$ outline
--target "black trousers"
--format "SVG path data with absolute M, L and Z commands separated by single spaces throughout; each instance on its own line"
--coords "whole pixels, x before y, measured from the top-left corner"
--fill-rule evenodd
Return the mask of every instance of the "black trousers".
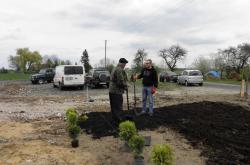
M 117 94 L 109 93 L 110 104 L 111 108 L 111 112 L 115 122 L 121 122 L 123 119 L 123 98 L 122 94 Z

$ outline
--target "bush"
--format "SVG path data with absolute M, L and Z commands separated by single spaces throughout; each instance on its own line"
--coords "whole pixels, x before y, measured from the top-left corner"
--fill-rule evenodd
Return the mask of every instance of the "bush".
M 77 112 L 75 108 L 68 108 L 66 112 L 66 118 L 69 114 L 70 113 L 76 113 L 77 115 Z
M 73 108 L 69 108 L 66 113 L 66 118 L 68 122 L 69 125 L 76 125 L 78 118 L 77 120 L 78 116 L 77 111 Z
M 78 119 L 79 122 L 84 122 L 88 120 L 88 116 L 85 114 L 83 114 L 79 116 Z
M 0 73 L 8 73 L 8 70 L 3 67 L 0 69 Z
M 128 141 L 131 137 L 135 135 L 137 132 L 134 122 L 129 121 L 125 121 L 119 124 L 119 136 L 120 136 L 122 140 Z
M 72 139 L 76 139 L 79 135 L 80 131 L 80 127 L 76 125 L 72 124 L 74 125 L 69 125 L 68 127 L 68 131 L 69 135 Z
M 233 71 L 229 73 L 227 77 L 229 79 L 236 80 L 240 81 L 238 80 L 241 80 L 241 78 L 240 74 L 234 71 Z
M 137 156 L 138 156 L 142 154 L 145 143 L 145 141 L 144 137 L 137 135 L 132 136 L 129 140 L 129 146 L 132 150 L 136 157 Z
M 83 114 L 79 116 L 77 121 L 77 125 L 78 125 L 82 128 L 84 128 L 84 126 L 87 120 L 88 120 L 88 116 L 85 114 Z
M 173 161 L 173 155 L 172 150 L 169 145 L 165 144 L 161 145 L 157 145 L 153 147 L 151 159 L 154 165 L 172 165 Z

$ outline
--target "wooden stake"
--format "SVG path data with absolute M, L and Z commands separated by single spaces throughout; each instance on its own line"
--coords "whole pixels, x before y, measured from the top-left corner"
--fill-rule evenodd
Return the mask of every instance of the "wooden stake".
M 245 84 L 245 89 L 244 96 L 247 97 L 248 97 L 248 76 Z
M 240 97 L 244 97 L 245 89 L 245 81 L 246 80 L 242 79 L 241 84 L 240 93 Z

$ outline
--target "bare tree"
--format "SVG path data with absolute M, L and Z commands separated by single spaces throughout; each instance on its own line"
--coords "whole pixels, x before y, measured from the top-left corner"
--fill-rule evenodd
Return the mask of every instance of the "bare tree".
M 225 71 L 226 67 L 227 61 L 225 57 L 221 52 L 221 50 L 217 50 L 219 51 L 215 54 L 215 57 L 213 61 L 214 63 L 214 68 L 220 71 L 220 77 L 222 80 L 223 76 L 223 72 Z
M 58 66 L 61 62 L 61 58 L 60 60 L 59 57 L 56 55 L 44 55 L 43 58 L 43 62 L 46 66 L 47 67 L 54 67 Z
M 111 74 L 111 72 L 115 66 L 116 63 L 115 60 L 108 58 L 106 58 L 106 68 Z M 105 68 L 105 58 L 102 58 L 99 62 L 99 63 L 94 66 L 97 68 L 102 67 L 100 68 Z
M 194 61 L 192 65 L 195 67 L 193 68 L 199 69 L 203 74 L 203 75 L 209 71 L 211 68 L 212 70 L 212 60 L 204 57 L 200 57 Z
M 65 65 L 71 65 L 72 64 L 70 60 L 65 60 Z
M 143 67 L 143 63 L 147 56 L 147 54 L 144 49 L 138 49 L 136 55 L 135 53 L 135 58 L 133 60 L 133 66 L 134 64 L 133 68 L 137 71 L 140 71 Z
M 8 60 L 9 62 L 9 67 L 15 69 L 16 71 L 20 71 L 21 69 L 20 58 L 17 56 L 10 55 Z
M 162 57 L 171 71 L 174 71 L 177 62 L 184 59 L 184 58 L 187 53 L 187 51 L 183 48 L 178 45 L 174 45 L 169 48 L 160 50 L 159 52 L 159 56 Z
M 99 63 L 94 66 L 96 67 L 100 67 L 105 68 L 105 58 L 101 58 L 103 59 L 100 59 Z M 108 58 L 106 58 L 106 66 L 111 65 L 112 65 L 116 64 L 115 60 Z
M 244 43 L 240 45 L 238 45 L 239 52 L 240 50 L 240 54 L 239 58 L 240 60 L 239 68 L 242 69 L 247 65 L 249 61 L 248 62 L 250 55 L 250 44 Z
M 241 71 L 248 63 L 248 62 L 250 55 L 250 45 L 246 43 L 243 44 L 240 44 L 236 47 L 234 47 L 230 46 L 229 48 L 222 50 L 219 51 L 219 52 L 226 60 L 226 67 L 228 67 L 233 68 L 239 75 Z

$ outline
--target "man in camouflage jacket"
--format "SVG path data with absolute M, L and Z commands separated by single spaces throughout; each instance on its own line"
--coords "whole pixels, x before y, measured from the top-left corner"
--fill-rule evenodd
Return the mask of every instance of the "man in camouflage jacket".
M 128 62 L 125 58 L 121 58 L 119 61 L 118 65 L 112 70 L 111 75 L 111 79 L 109 89 L 109 93 L 110 103 L 112 115 L 115 121 L 115 122 L 119 123 L 120 121 L 124 120 L 123 111 L 123 98 L 122 93 L 123 95 L 124 91 L 128 89 L 127 81 L 128 81 L 127 75 L 125 71 L 124 70 L 125 66 Z

